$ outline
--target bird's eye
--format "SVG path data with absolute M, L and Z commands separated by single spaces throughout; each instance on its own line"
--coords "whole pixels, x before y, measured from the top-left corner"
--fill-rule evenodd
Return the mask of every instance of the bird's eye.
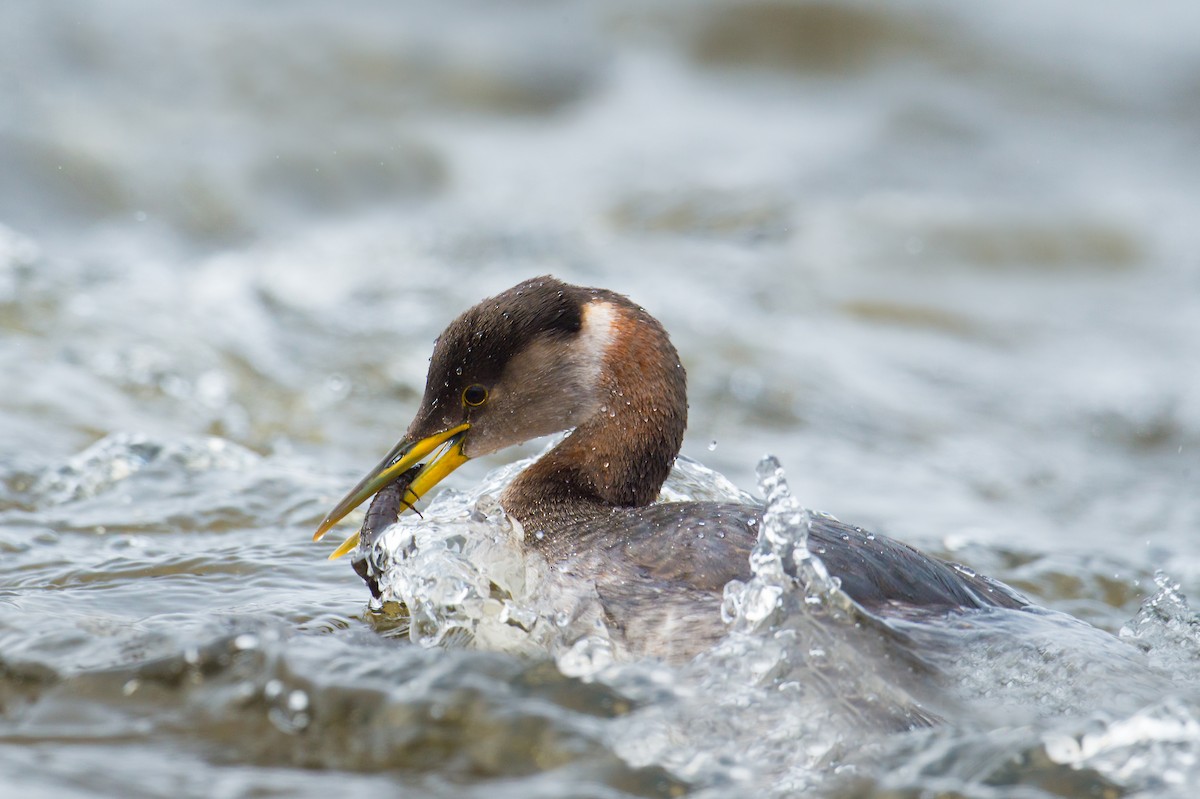
M 486 387 L 478 384 L 473 384 L 464 389 L 462 396 L 462 400 L 465 406 L 477 407 L 485 403 L 488 398 L 488 391 Z

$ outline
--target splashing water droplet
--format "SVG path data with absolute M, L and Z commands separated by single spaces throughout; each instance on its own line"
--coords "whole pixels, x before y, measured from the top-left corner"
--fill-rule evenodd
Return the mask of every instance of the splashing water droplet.
M 575 642 L 571 647 L 557 657 L 557 664 L 559 669 L 565 676 L 587 678 L 592 677 L 613 662 L 614 656 L 612 644 L 608 639 L 594 635 L 588 635 Z
M 783 592 L 783 587 L 776 585 L 752 584 L 747 590 L 743 598 L 742 611 L 743 618 L 752 623 L 761 621 L 769 616 L 779 605 Z

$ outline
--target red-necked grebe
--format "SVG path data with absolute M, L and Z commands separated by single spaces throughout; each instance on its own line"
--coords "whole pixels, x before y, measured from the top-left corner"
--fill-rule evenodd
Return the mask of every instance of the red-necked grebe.
M 501 506 L 523 526 L 526 546 L 538 550 L 553 566 L 593 580 L 611 623 L 622 631 L 642 608 L 673 598 L 701 628 L 690 634 L 710 641 L 722 632 L 718 610 L 724 584 L 750 576 L 748 557 L 763 509 L 753 506 L 706 502 L 654 503 L 681 447 L 687 418 L 686 374 L 664 328 L 642 308 L 613 291 L 569 285 L 549 276 L 524 282 L 469 309 L 449 325 L 435 343 L 422 403 L 401 442 L 325 517 L 314 538 L 318 539 L 361 503 L 386 488 L 394 494 L 367 524 L 378 530 L 465 461 L 537 437 L 572 429 L 572 433 L 513 480 L 500 498 Z M 1021 607 L 1028 603 L 1005 585 L 926 555 L 903 543 L 815 515 L 808 542 L 848 595 L 867 609 L 884 611 L 891 606 L 935 608 Z M 334 552 L 336 558 L 357 546 L 357 533 Z M 417 471 L 418 463 L 432 454 L 436 456 Z

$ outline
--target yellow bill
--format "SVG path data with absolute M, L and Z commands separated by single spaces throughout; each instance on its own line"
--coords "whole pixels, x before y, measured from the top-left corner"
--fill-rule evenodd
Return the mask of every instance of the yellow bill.
M 365 501 L 390 484 L 428 455 L 437 452 L 414 478 L 404 496 L 404 506 L 408 508 L 429 490 L 469 459 L 462 451 L 463 440 L 470 425 L 465 423 L 419 440 L 402 439 L 329 513 L 321 523 L 313 537 L 313 541 L 318 541 L 343 518 Z M 359 543 L 359 533 L 355 532 L 330 555 L 330 559 L 336 559 L 353 550 Z

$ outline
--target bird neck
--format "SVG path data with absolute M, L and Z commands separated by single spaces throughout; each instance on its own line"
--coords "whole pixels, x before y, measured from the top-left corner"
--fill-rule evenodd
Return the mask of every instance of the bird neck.
M 686 374 L 663 327 L 643 310 L 616 294 L 599 298 L 613 305 L 611 341 L 605 352 L 598 382 L 596 410 L 560 443 L 517 477 L 502 496 L 502 505 L 529 530 L 532 525 L 545 533 L 614 508 L 647 506 L 656 499 L 681 446 L 687 419 Z

